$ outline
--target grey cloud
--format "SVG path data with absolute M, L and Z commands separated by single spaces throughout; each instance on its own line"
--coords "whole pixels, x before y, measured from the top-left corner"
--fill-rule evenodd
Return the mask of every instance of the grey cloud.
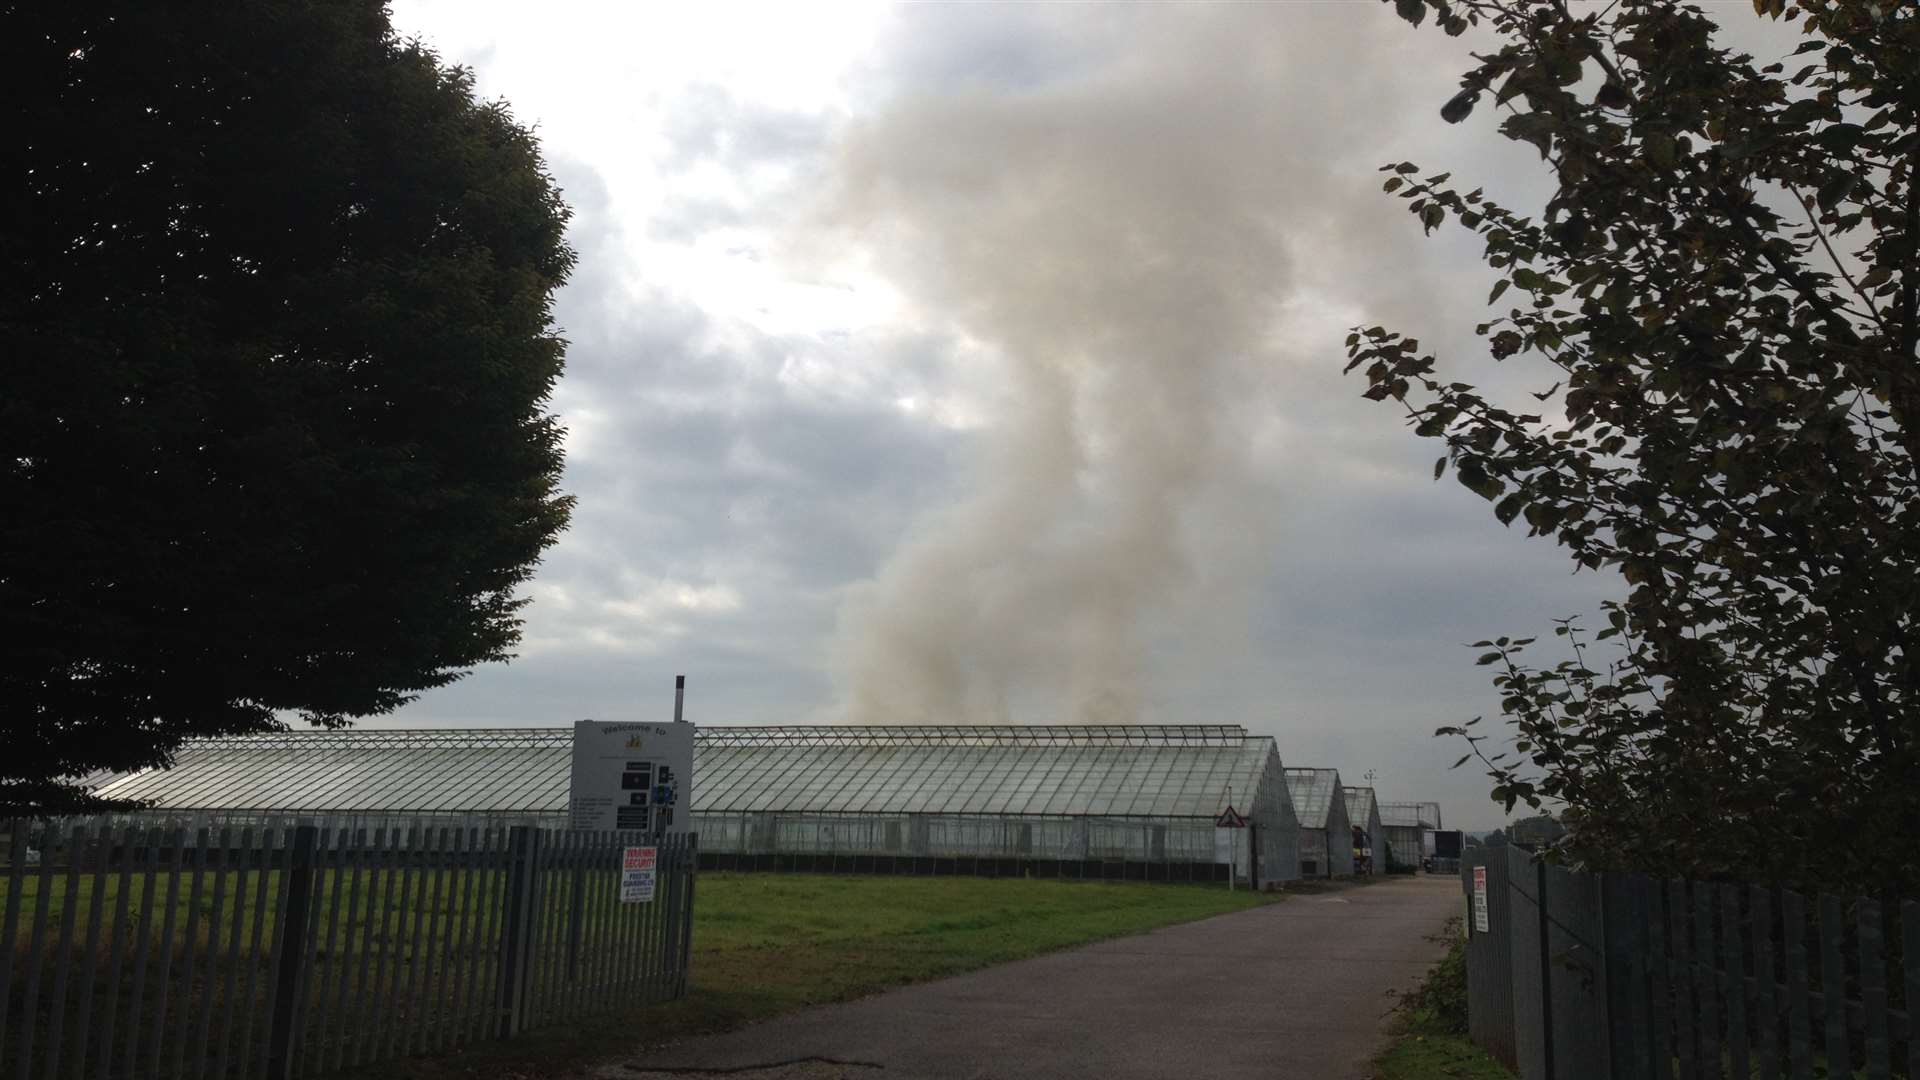
M 896 24 L 879 61 L 867 69 L 858 84 L 869 97 L 882 100 L 906 93 L 946 92 L 996 88 L 1028 91 L 1071 81 L 1105 61 L 1113 36 L 1124 34 L 1135 13 L 1120 5 L 1075 11 L 1066 5 L 1000 5 L 990 12 L 969 9 L 969 5 L 924 5 L 894 9 Z
M 897 540 L 920 500 L 942 498 L 961 434 L 909 419 L 892 402 L 939 378 L 952 342 L 928 334 L 777 336 L 722 322 L 643 274 L 627 255 L 627 227 L 600 176 L 585 162 L 557 158 L 553 168 L 575 210 L 571 238 L 581 257 L 578 270 L 558 299 L 556 318 L 570 342 L 567 374 L 554 404 L 573 435 L 563 486 L 579 498 L 572 526 L 544 560 L 533 586 L 522 655 L 509 665 L 486 667 L 375 724 L 554 724 L 583 716 L 636 715 L 675 672 L 690 674 L 702 718 L 718 722 L 790 722 L 808 717 L 828 696 L 823 629 L 831 626 L 843 586 L 864 575 Z M 826 394 L 781 378 L 795 357 L 877 371 L 878 393 L 860 396 Z
M 660 134 L 668 148 L 660 164 L 670 170 L 683 170 L 704 160 L 735 168 L 799 162 L 813 158 L 824 145 L 829 131 L 829 119 L 813 113 L 778 109 L 742 99 L 722 86 L 703 84 L 692 86 L 663 103 L 667 119 Z

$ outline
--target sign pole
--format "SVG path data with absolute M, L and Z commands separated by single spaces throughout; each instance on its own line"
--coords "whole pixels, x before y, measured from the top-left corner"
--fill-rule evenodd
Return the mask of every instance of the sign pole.
M 1232 829 L 1242 829 L 1245 825 L 1244 821 L 1232 805 L 1232 788 L 1230 782 L 1225 789 L 1225 808 L 1216 819 L 1216 827 L 1226 827 Z M 1237 890 L 1238 849 L 1240 834 L 1236 832 L 1229 834 L 1229 886 L 1231 892 Z

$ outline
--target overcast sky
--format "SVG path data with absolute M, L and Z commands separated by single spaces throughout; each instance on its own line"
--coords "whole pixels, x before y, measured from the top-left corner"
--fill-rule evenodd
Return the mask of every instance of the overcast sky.
M 1372 769 L 1385 800 L 1438 799 L 1450 825 L 1497 824 L 1482 774 L 1446 768 L 1463 750 L 1431 731 L 1498 708 L 1469 642 L 1501 634 L 1550 636 L 1551 618 L 1593 612 L 1616 585 L 1571 569 L 1554 545 L 1499 526 L 1479 498 L 1430 474 L 1438 451 L 1341 373 L 1346 328 L 1381 321 L 1436 345 L 1474 379 L 1551 382 L 1473 358 L 1490 277 L 1463 235 L 1427 237 L 1380 187 L 1379 165 L 1408 158 L 1514 203 L 1538 205 L 1546 181 L 1533 151 L 1498 138 L 1484 109 L 1456 128 L 1438 121 L 1472 43 L 1409 27 L 1375 2 L 1101 6 L 396 3 L 394 16 L 536 128 L 570 205 L 579 266 L 557 307 L 571 349 L 555 407 L 569 430 L 566 483 L 579 508 L 534 581 L 521 657 L 424 697 L 382 724 L 534 725 L 667 716 L 674 674 L 689 676 L 688 717 L 706 725 L 853 721 L 1234 722 L 1276 737 L 1288 765 L 1337 767 L 1350 784 Z

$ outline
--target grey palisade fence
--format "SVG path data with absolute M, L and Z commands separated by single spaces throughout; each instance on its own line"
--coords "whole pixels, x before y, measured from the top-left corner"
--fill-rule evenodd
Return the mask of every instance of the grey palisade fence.
M 1920 1079 L 1920 1033 L 1915 1030 L 1915 1006 L 1920 1004 L 1920 902 L 1791 892 L 1756 886 L 1649 879 L 1639 875 L 1578 873 L 1536 862 L 1527 850 L 1508 848 L 1469 848 L 1461 873 L 1467 894 L 1469 1021 L 1472 1038 L 1529 1080 L 1775 1078 L 1847 1077 Z M 1485 873 L 1486 932 L 1476 928 L 1476 869 Z
M 203 828 L 11 824 L 4 881 L 4 950 L 0 950 L 0 1080 L 315 1076 L 559 1023 L 576 1016 L 678 997 L 685 992 L 694 882 L 694 840 L 438 821 L 397 828 L 268 824 Z M 644 844 L 657 848 L 656 892 L 648 903 L 621 901 L 622 852 Z

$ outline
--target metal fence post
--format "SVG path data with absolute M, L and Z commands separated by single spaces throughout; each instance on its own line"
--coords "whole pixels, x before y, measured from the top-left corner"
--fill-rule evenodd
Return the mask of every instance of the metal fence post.
M 587 883 L 587 867 L 588 857 L 576 857 L 572 869 L 566 952 L 566 978 L 569 985 L 578 981 L 579 956 L 586 917 Z
M 1602 1002 L 1605 1012 L 1610 1061 L 1615 1075 L 1637 1079 L 1645 1075 L 1649 1065 L 1647 1053 L 1636 1045 L 1636 1038 L 1644 1040 L 1648 1025 L 1644 1015 L 1647 993 L 1645 988 L 1644 949 L 1637 935 L 1644 920 L 1635 910 L 1635 883 L 1619 872 L 1600 874 L 1600 930 L 1605 992 Z
M 302 966 L 306 964 L 308 924 L 315 862 L 314 854 L 318 829 L 310 824 L 295 828 L 286 887 L 286 902 L 281 912 L 273 1010 L 269 1036 L 267 1076 L 272 1080 L 291 1080 L 296 1062 L 292 1047 Z
M 1553 1001 L 1551 971 L 1552 966 L 1547 885 L 1548 869 L 1545 860 L 1535 855 L 1537 908 L 1540 955 L 1541 1002 L 1545 1073 L 1546 1080 L 1555 1080 L 1555 1054 L 1553 1034 Z
M 691 942 L 695 886 L 697 882 L 698 834 L 691 832 L 683 834 L 681 842 L 683 862 L 681 872 L 685 877 L 684 915 L 680 923 L 678 977 L 674 996 L 678 998 L 686 996 L 691 964 Z
M 510 833 L 508 882 L 503 899 L 501 965 L 498 1008 L 498 1036 L 510 1039 L 520 1031 L 523 1020 L 528 957 L 534 920 L 533 905 L 533 864 L 540 833 L 533 826 L 512 826 Z

